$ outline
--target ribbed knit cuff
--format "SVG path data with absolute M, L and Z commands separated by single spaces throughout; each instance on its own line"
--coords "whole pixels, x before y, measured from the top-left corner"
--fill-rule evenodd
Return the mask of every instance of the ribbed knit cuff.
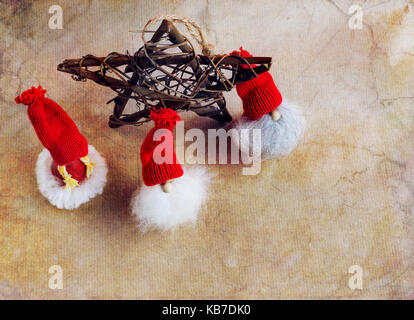
M 150 163 L 146 164 L 143 168 L 142 174 L 144 183 L 148 186 L 152 186 L 166 182 L 166 181 L 180 177 L 183 175 L 183 170 L 180 164 L 176 163 L 177 164 L 156 164 L 150 160 Z
M 276 86 L 270 73 L 267 72 L 262 74 L 258 77 L 244 83 L 237 85 L 237 91 L 243 102 L 243 109 L 245 113 L 250 119 L 255 120 L 276 109 L 282 103 L 282 97 Z

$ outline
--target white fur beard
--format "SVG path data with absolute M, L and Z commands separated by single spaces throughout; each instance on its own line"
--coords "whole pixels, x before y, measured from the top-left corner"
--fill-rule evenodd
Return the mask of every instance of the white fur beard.
M 89 200 L 102 193 L 106 182 L 107 167 L 105 161 L 92 145 L 88 145 L 88 156 L 96 165 L 93 169 L 89 178 L 85 178 L 79 185 L 71 189 L 67 189 L 61 185 L 59 179 L 54 176 L 51 169 L 53 160 L 48 150 L 44 149 L 39 155 L 36 165 L 36 171 L 38 186 L 40 191 L 50 202 L 52 204 L 60 209 L 67 209 L 69 210 L 77 208 L 82 204 L 88 202 Z
M 245 115 L 230 125 L 230 126 L 238 131 L 231 134 L 233 143 L 244 153 L 248 152 L 252 156 L 254 146 L 260 143 L 254 140 L 253 129 L 260 129 L 261 159 L 265 160 L 277 157 L 285 156 L 293 151 L 303 136 L 306 126 L 306 122 L 301 110 L 296 104 L 286 102 L 282 102 L 277 109 L 281 115 L 280 119 L 276 121 L 272 120 L 271 116 L 267 114 L 256 120 L 251 120 Z M 240 133 L 240 129 L 249 129 L 248 134 L 244 135 Z
M 195 225 L 199 211 L 207 196 L 208 185 L 210 181 L 210 177 L 207 168 L 202 166 L 193 166 L 189 167 L 183 167 L 184 173 L 180 178 L 172 180 L 172 190 L 166 194 L 162 189 L 161 185 L 149 186 L 142 185 L 136 192 L 131 202 L 132 214 L 136 219 L 138 223 L 138 227 L 143 231 L 150 229 L 158 229 L 162 231 L 166 231 L 184 223 L 191 222 Z

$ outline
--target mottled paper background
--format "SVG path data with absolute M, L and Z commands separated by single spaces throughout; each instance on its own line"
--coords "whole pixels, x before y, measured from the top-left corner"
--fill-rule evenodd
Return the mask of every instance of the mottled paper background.
M 362 30 L 353 30 L 348 27 L 350 0 L 215 1 L 4 1 L 0 2 L 0 118 L 0 298 L 161 298 L 273 298 L 341 298 L 414 299 L 414 141 L 414 4 L 407 1 L 356 1 L 364 10 Z M 166 235 L 155 232 L 140 235 L 128 213 L 129 198 L 141 182 L 138 151 L 149 126 L 110 129 L 106 122 L 113 106 L 104 104 L 114 96 L 111 90 L 88 82 L 75 82 L 67 75 L 56 71 L 56 65 L 66 58 L 74 58 L 91 53 L 102 57 L 112 51 L 131 52 L 141 46 L 140 35 L 127 31 L 140 29 L 152 16 L 168 13 L 188 16 L 199 22 L 218 52 L 229 52 L 242 45 L 259 56 L 272 56 L 274 61 L 271 71 L 282 94 L 304 107 L 309 127 L 299 147 L 287 158 L 264 163 L 258 176 L 242 176 L 241 165 L 208 166 L 216 176 L 209 198 L 196 227 L 186 226 Z M 35 162 L 42 148 L 27 117 L 24 106 L 14 104 L 13 98 L 23 90 L 38 83 L 48 89 L 48 94 L 68 111 L 90 142 L 105 155 L 109 167 L 108 182 L 103 195 L 74 211 L 62 211 L 52 206 L 39 193 L 34 172 Z M 48 268 L 56 263 L 64 269 L 64 290 L 50 290 Z M 48 29 L 48 7 L 58 3 L 63 9 L 63 30 Z M 356 263 L 364 269 L 363 290 L 350 290 L 348 268 Z M 184 115 L 186 127 L 217 128 L 217 122 L 188 113 Z M 225 94 L 233 117 L 241 116 L 241 104 L 235 92 Z

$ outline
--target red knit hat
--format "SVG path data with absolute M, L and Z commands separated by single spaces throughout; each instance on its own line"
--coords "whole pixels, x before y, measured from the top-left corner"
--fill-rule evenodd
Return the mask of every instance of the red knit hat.
M 45 148 L 48 149 L 54 161 L 51 169 L 53 174 L 62 179 L 65 184 L 70 188 L 75 186 L 87 176 L 89 175 L 94 164 L 87 158 L 88 152 L 88 143 L 85 137 L 81 134 L 73 121 L 61 107 L 51 99 L 45 97 L 46 90 L 43 90 L 41 86 L 37 86 L 25 91 L 19 96 L 15 98 L 16 103 L 22 103 L 28 106 L 27 112 L 31 122 L 36 132 L 39 139 Z
M 242 100 L 244 113 L 251 119 L 253 120 L 257 119 L 274 110 L 282 103 L 282 97 L 274 82 L 273 78 L 269 72 L 264 72 L 257 77 L 245 82 L 236 85 L 236 89 L 238 94 Z M 234 51 L 229 55 L 238 55 L 242 57 L 252 57 L 252 55 L 241 47 L 240 46 L 239 51 Z M 245 69 L 250 67 L 246 64 L 241 64 L 241 67 Z M 251 65 L 253 68 L 257 65 Z
M 174 149 L 174 140 L 172 131 L 177 122 L 181 120 L 176 111 L 166 108 L 160 108 L 160 109 L 151 110 L 150 115 L 155 125 L 147 135 L 143 142 L 140 150 L 140 154 L 142 165 L 142 174 L 145 185 L 151 186 L 166 182 L 168 180 L 177 178 L 183 175 L 183 170 L 176 157 Z M 153 159 L 160 155 L 154 154 L 154 149 L 164 141 L 154 141 L 154 135 L 158 129 L 168 129 L 171 133 L 171 140 L 167 140 L 166 144 L 166 148 L 161 156 L 165 157 L 169 154 L 172 154 L 172 158 L 170 164 L 168 160 L 161 163 L 160 159 Z M 165 137 L 164 140 L 169 138 Z

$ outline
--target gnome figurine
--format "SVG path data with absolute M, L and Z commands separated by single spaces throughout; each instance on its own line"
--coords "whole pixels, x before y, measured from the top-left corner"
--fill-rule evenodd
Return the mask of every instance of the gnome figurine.
M 260 140 L 261 138 L 261 159 L 265 160 L 276 157 L 284 156 L 292 152 L 297 145 L 299 141 L 303 136 L 306 126 L 304 117 L 299 107 L 292 103 L 282 102 L 282 97 L 274 82 L 272 75 L 268 72 L 265 72 L 250 80 L 236 85 L 236 89 L 239 96 L 242 100 L 243 109 L 244 113 L 240 119 L 232 123 L 230 127 L 237 130 L 232 132 L 232 142 L 236 144 L 244 152 L 253 153 L 252 148 L 256 144 L 252 129 L 261 129 Z M 247 51 L 240 47 L 239 51 L 233 51 L 230 55 L 237 55 L 243 57 L 251 57 L 252 55 Z M 248 135 L 242 134 L 241 129 L 249 129 Z M 241 68 L 249 68 L 248 64 L 241 64 Z M 257 66 L 252 65 L 253 68 Z
M 28 106 L 27 111 L 30 120 L 39 139 L 45 148 L 39 155 L 36 166 L 37 181 L 40 192 L 55 206 L 61 209 L 75 209 L 97 195 L 102 193 L 106 180 L 107 169 L 105 161 L 93 146 L 89 145 L 86 139 L 78 130 L 77 126 L 64 110 L 56 103 L 45 96 L 46 91 L 39 86 L 25 91 L 19 96 L 15 98 L 16 103 L 21 103 Z
M 181 120 L 176 111 L 164 108 L 150 110 L 150 117 L 154 122 L 154 126 L 143 141 L 140 151 L 140 156 L 142 164 L 142 176 L 144 184 L 136 193 L 131 201 L 132 214 L 137 220 L 142 231 L 149 229 L 158 229 L 165 231 L 187 222 L 195 223 L 199 211 L 206 198 L 207 186 L 209 181 L 209 177 L 206 169 L 202 167 L 189 167 L 183 169 L 177 159 L 174 148 L 173 129 L 177 122 Z

